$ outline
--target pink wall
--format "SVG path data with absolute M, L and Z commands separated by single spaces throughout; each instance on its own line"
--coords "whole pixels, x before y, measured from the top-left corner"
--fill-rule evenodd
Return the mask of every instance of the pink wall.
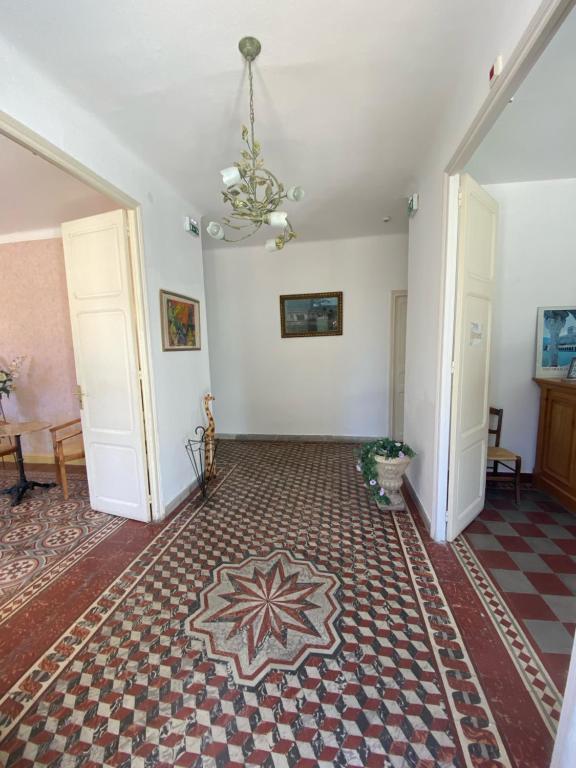
M 8 398 L 2 398 L 7 420 L 40 420 L 57 424 L 79 416 L 78 402 L 73 393 L 76 382 L 62 243 L 61 239 L 50 239 L 6 244 L 0 245 L 0 367 L 4 368 L 17 355 L 26 355 L 16 389 Z M 53 453 L 49 432 L 44 431 L 22 438 L 24 453 L 44 455 Z

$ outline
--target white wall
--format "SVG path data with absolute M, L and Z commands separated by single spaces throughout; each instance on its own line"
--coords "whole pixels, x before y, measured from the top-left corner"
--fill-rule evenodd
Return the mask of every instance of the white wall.
M 405 439 L 418 453 L 409 470 L 409 477 L 424 513 L 429 517 L 436 536 L 443 531 L 443 521 L 437 525 L 437 511 L 445 511 L 445 498 L 438 498 L 439 427 L 441 383 L 440 374 L 445 253 L 443 247 L 443 206 L 445 169 L 489 92 L 487 73 L 498 54 L 502 54 L 505 64 L 540 3 L 539 0 L 503 3 L 496 0 L 487 0 L 484 4 L 484 18 L 470 33 L 469 44 L 455 68 L 453 79 L 444 85 L 452 92 L 452 108 L 446 111 L 444 123 L 431 137 L 428 158 L 415 179 L 414 188 L 420 195 L 420 210 L 410 222 L 409 239 L 407 356 L 406 367 L 405 416 Z
M 0 89 L 2 110 L 28 127 L 140 202 L 142 206 L 146 289 L 148 301 L 149 336 L 159 448 L 160 498 L 162 509 L 191 485 L 192 475 L 183 444 L 185 438 L 201 420 L 200 397 L 209 387 L 207 338 L 204 334 L 202 352 L 162 352 L 159 311 L 159 289 L 163 288 L 201 299 L 202 327 L 206 327 L 205 319 L 201 243 L 183 230 L 183 215 L 195 213 L 192 205 L 178 194 L 125 146 L 102 124 L 82 108 L 54 83 L 37 70 L 10 44 L 0 38 Z
M 499 203 L 500 211 L 492 351 L 490 396 L 492 404 L 504 408 L 502 445 L 522 455 L 524 471 L 531 472 L 534 465 L 537 434 L 539 402 L 539 387 L 531 380 L 534 375 L 537 307 L 573 305 L 576 299 L 576 179 L 485 185 L 485 189 Z
M 390 322 L 390 291 L 405 288 L 407 276 L 407 238 L 405 234 L 343 240 L 290 243 L 280 254 L 270 254 L 260 245 L 206 250 L 204 255 L 210 342 L 210 357 L 217 429 L 220 433 L 373 436 L 388 433 Z M 343 336 L 282 339 L 280 329 L 279 295 L 284 294 L 343 290 Z

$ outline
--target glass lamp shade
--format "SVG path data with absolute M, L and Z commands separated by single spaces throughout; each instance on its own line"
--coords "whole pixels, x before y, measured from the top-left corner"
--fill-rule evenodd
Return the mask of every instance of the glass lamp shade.
M 291 201 L 298 202 L 304 199 L 305 195 L 305 190 L 300 186 L 293 186 L 288 189 L 287 194 L 287 198 Z
M 234 166 L 223 169 L 220 171 L 224 185 L 228 187 L 236 184 L 241 181 L 241 176 L 238 167 Z
M 219 240 L 223 240 L 225 233 L 223 228 L 218 222 L 210 221 L 206 228 L 207 233 L 213 238 Z
M 284 247 L 284 242 L 282 238 L 271 238 L 266 241 L 265 245 L 265 249 L 271 252 L 275 251 L 280 250 Z
M 264 217 L 265 222 L 271 226 L 285 228 L 287 225 L 287 213 L 280 211 L 276 211 L 268 214 Z

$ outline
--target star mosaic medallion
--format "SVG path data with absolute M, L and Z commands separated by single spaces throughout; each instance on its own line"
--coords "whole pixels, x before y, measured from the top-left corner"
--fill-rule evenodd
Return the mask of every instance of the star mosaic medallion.
M 254 686 L 272 669 L 294 670 L 309 653 L 331 654 L 338 647 L 340 640 L 334 625 L 341 611 L 336 595 L 340 585 L 336 575 L 319 569 L 309 562 L 296 559 L 287 550 L 277 550 L 266 557 L 251 557 L 239 563 L 222 565 L 214 571 L 214 582 L 206 587 L 201 596 L 201 610 L 191 619 L 190 632 L 204 634 L 209 655 L 217 659 L 230 662 L 233 674 L 238 683 Z

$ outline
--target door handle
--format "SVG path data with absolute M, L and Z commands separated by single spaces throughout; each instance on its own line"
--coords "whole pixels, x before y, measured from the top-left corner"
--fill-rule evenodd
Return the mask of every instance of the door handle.
M 74 389 L 74 394 L 77 396 L 80 410 L 83 410 L 83 399 L 85 395 L 82 391 L 82 389 L 80 385 L 76 385 Z

